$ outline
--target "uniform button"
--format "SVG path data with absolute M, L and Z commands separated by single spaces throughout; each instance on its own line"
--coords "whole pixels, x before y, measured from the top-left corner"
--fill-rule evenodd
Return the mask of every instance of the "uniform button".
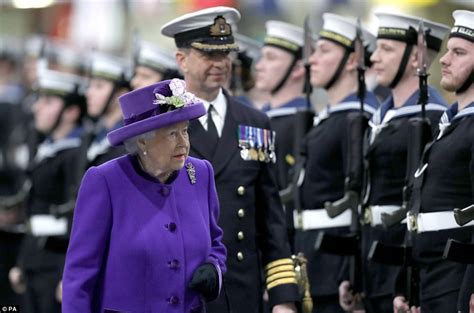
M 172 269 L 178 269 L 180 266 L 180 264 L 178 260 L 174 259 L 170 261 L 168 261 L 168 267 Z
M 165 229 L 166 227 L 170 232 L 174 232 L 176 230 L 176 226 L 177 227 L 175 223 L 171 222 L 171 223 L 165 225 Z
M 170 191 L 168 187 L 162 187 L 161 192 L 162 195 L 166 197 L 167 196 L 169 195 Z
M 175 305 L 179 303 L 179 298 L 176 296 L 171 296 L 168 300 L 169 303 Z
M 237 258 L 240 262 L 241 261 L 244 259 L 244 256 L 242 252 L 240 250 L 237 254 Z
M 245 194 L 245 187 L 243 186 L 239 186 L 237 189 L 238 196 L 239 195 L 241 196 Z
M 242 207 L 241 209 L 239 209 L 237 213 L 239 218 L 243 218 L 245 215 L 245 211 Z
M 241 231 L 240 230 L 237 234 L 237 238 L 240 240 L 243 240 L 244 238 L 244 233 Z

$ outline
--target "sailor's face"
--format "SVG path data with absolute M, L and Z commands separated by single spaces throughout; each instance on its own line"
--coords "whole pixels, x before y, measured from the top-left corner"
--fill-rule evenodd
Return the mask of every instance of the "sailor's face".
M 461 38 L 452 37 L 448 40 L 447 47 L 447 52 L 441 57 L 440 62 L 442 66 L 442 72 L 441 85 L 445 90 L 453 92 L 461 88 L 464 83 L 472 73 L 474 70 L 474 43 Z
M 41 133 L 47 133 L 52 130 L 56 122 L 63 107 L 64 103 L 63 99 L 57 96 L 47 95 L 40 95 L 38 99 L 34 103 L 32 108 L 34 116 L 35 129 Z
M 398 71 L 404 52 L 406 45 L 407 44 L 399 41 L 385 39 L 377 39 L 377 46 L 376 50 L 372 53 L 371 59 L 378 84 L 385 86 L 389 86 L 395 77 Z
M 278 48 L 270 46 L 266 46 L 261 49 L 262 55 L 255 67 L 256 71 L 256 88 L 260 90 L 269 92 L 273 90 L 283 78 L 292 62 L 294 57 L 288 52 Z
M 311 85 L 315 87 L 324 87 L 330 80 L 334 75 L 344 55 L 344 48 L 341 46 L 328 40 L 321 39 L 316 42 L 315 49 L 309 59 L 309 62 L 311 66 Z
M 92 117 L 99 117 L 103 110 L 107 102 L 110 98 L 114 85 L 112 82 L 104 79 L 96 78 L 92 78 L 86 92 L 87 104 L 87 108 L 88 114 Z
M 131 81 L 131 85 L 133 89 L 134 90 L 140 88 L 141 88 L 154 84 L 163 80 L 163 74 L 159 72 L 148 67 L 142 66 L 140 65 L 136 67 L 134 75 Z

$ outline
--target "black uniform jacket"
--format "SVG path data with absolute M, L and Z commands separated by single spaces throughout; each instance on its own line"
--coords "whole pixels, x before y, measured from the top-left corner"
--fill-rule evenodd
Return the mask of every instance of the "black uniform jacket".
M 51 214 L 50 210 L 52 205 L 59 205 L 67 202 L 73 197 L 83 174 L 76 170 L 74 165 L 78 163 L 80 142 L 79 136 L 72 136 L 67 138 L 52 142 L 45 141 L 39 147 L 35 158 L 29 168 L 29 174 L 32 184 L 28 201 L 27 212 L 28 217 L 35 215 Z M 64 253 L 52 251 L 44 248 L 48 238 L 43 236 L 39 237 L 28 234 L 25 239 L 21 248 L 19 259 L 19 265 L 25 270 L 32 270 L 36 271 L 46 269 L 56 269 L 61 272 L 65 256 Z
M 347 149 L 348 121 L 348 115 L 360 110 L 360 105 L 355 92 L 340 103 L 320 112 L 314 126 L 305 137 L 304 142 L 306 146 L 307 156 L 304 180 L 299 190 L 303 210 L 323 209 L 326 201 L 336 201 L 344 196 L 344 180 L 348 173 L 347 165 L 348 153 Z M 338 281 L 341 277 L 341 272 L 345 264 L 345 257 L 316 251 L 314 247 L 318 235 L 321 231 L 335 235 L 346 235 L 350 232 L 348 226 L 303 231 L 297 230 L 295 236 L 295 251 L 302 251 L 308 259 L 308 273 L 311 286 L 311 296 L 333 296 L 338 294 Z M 369 93 L 366 99 L 365 109 L 371 116 L 378 104 L 374 95 Z
M 387 111 L 393 108 L 393 98 L 389 97 L 374 115 L 371 123 L 372 127 L 369 134 L 370 142 L 366 157 L 368 164 L 369 183 L 366 206 L 381 205 L 392 205 L 401 206 L 403 198 L 402 191 L 405 184 L 407 162 L 408 140 L 410 135 L 409 120 L 414 117 L 421 117 L 421 106 L 417 104 L 419 92 L 417 91 L 409 97 L 402 107 L 396 109 L 395 114 L 390 120 L 382 122 Z M 366 293 L 370 297 L 391 295 L 394 290 L 396 277 L 399 271 L 398 267 L 390 266 L 368 261 L 364 265 Z M 362 234 L 363 242 L 363 255 L 367 258 L 373 241 L 378 241 L 390 245 L 402 245 L 405 239 L 406 225 L 401 223 L 386 230 L 381 226 L 364 225 Z M 428 91 L 429 97 L 429 103 L 426 107 L 426 116 L 430 121 L 433 137 L 437 131 L 439 119 L 447 107 L 446 102 L 435 89 L 430 87 Z
M 266 115 L 239 102 L 226 94 L 227 108 L 222 134 L 214 155 L 211 155 L 210 148 L 206 140 L 207 133 L 198 120 L 191 121 L 189 128 L 191 147 L 189 155 L 209 160 L 213 165 L 217 190 L 220 203 L 220 215 L 219 224 L 224 231 L 223 242 L 227 249 L 227 272 L 224 278 L 224 286 L 220 296 L 217 300 L 208 304 L 207 313 L 227 313 L 227 299 L 233 313 L 250 313 L 257 312 L 262 300 L 262 290 L 263 266 L 267 266 L 273 262 L 290 258 L 291 254 L 287 236 L 284 214 L 279 198 L 274 171 L 273 164 L 256 161 L 246 161 L 241 158 L 238 143 L 238 125 L 244 125 L 267 129 L 271 128 Z M 294 301 L 298 299 L 296 284 L 289 283 L 270 288 L 269 293 L 271 305 Z
M 428 165 L 415 184 L 421 184 L 421 193 L 414 193 L 414 197 L 421 196 L 421 202 L 419 208 L 421 213 L 444 211 L 451 211 L 455 208 L 463 208 L 473 204 L 474 199 L 474 103 L 458 112 L 456 103 L 443 116 L 440 122 L 444 123 L 442 135 L 438 135 L 436 140 L 426 148 L 422 163 Z M 442 255 L 447 239 L 452 238 L 464 242 L 471 242 L 472 227 L 464 227 L 438 231 L 426 232 L 414 235 L 413 246 L 413 253 L 421 268 L 420 274 L 421 296 L 425 298 L 431 298 L 449 291 L 458 290 L 465 274 L 465 265 L 443 260 Z M 412 199 L 413 207 L 416 211 L 416 199 Z
M 265 112 L 269 117 L 272 129 L 276 132 L 275 145 L 277 175 L 278 186 L 280 190 L 286 188 L 291 181 L 293 173 L 292 168 L 295 163 L 296 156 L 295 154 L 296 148 L 294 134 L 297 121 L 295 115 L 298 110 L 303 110 L 306 106 L 306 99 L 299 97 L 290 101 L 284 105 L 278 108 L 269 110 Z

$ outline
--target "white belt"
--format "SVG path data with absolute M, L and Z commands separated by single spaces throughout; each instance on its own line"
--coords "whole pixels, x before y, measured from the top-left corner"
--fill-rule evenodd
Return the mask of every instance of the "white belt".
M 395 205 L 375 205 L 373 206 L 369 206 L 365 211 L 364 216 L 364 220 L 366 224 L 370 224 L 373 227 L 382 225 L 382 213 L 391 214 L 400 209 L 401 209 L 401 206 Z M 401 223 L 406 223 L 406 219 L 402 219 Z
M 308 230 L 329 228 L 350 226 L 352 219 L 352 210 L 347 210 L 338 216 L 334 218 L 330 218 L 327 213 L 325 209 L 316 209 L 314 210 L 304 210 L 300 212 L 295 211 L 293 212 L 294 218 L 294 224 L 296 229 L 304 230 Z
M 454 216 L 453 211 L 443 211 L 439 212 L 424 213 L 414 214 L 410 212 L 407 213 L 407 227 L 410 232 L 415 232 L 420 233 L 424 232 L 437 231 L 457 228 L 461 227 L 456 222 Z M 462 227 L 474 225 L 474 221 L 472 221 L 462 226 Z
M 29 223 L 31 234 L 35 236 L 54 236 L 63 235 L 67 234 L 68 224 L 67 218 L 63 217 L 61 218 L 57 218 L 52 215 L 34 215 L 29 218 Z

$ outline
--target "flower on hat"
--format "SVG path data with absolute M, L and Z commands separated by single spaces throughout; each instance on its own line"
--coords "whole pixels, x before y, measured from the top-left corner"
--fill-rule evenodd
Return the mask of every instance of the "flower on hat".
M 172 93 L 172 96 L 166 96 L 159 93 L 155 93 L 156 100 L 154 100 L 154 104 L 161 105 L 168 108 L 164 111 L 169 111 L 186 106 L 186 105 L 198 102 L 197 98 L 191 93 L 186 91 L 186 84 L 184 80 L 178 79 L 172 79 L 170 83 L 169 82 L 169 87 Z

